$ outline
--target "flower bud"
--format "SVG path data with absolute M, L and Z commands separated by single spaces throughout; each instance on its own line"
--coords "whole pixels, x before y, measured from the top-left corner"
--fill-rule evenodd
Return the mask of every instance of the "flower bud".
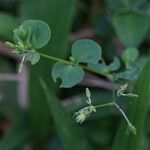
M 129 122 L 128 126 L 131 132 L 135 134 L 136 136 L 136 128 L 130 123 Z

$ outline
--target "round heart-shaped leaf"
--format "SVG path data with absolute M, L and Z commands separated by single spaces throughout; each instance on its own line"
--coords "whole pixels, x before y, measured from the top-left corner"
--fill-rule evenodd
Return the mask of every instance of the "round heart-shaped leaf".
M 83 39 L 76 41 L 72 46 L 72 55 L 75 60 L 80 63 L 91 63 L 95 64 L 99 62 L 100 59 L 101 61 L 101 48 L 98 43 L 97 43 L 92 40 L 84 39 Z
M 77 65 L 73 66 L 74 65 L 68 65 L 58 62 L 56 63 L 55 63 L 52 69 L 52 76 L 55 82 L 56 82 L 56 81 L 59 77 L 62 81 L 61 85 L 59 86 L 62 87 L 66 88 L 70 88 L 72 87 L 78 83 L 82 80 L 84 76 L 84 72 L 82 68 L 81 67 Z

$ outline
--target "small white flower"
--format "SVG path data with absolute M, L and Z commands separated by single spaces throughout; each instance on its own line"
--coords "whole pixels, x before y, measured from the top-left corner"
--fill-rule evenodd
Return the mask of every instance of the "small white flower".
M 81 124 L 89 117 L 92 112 L 96 112 L 96 111 L 95 107 L 91 105 L 91 106 L 86 107 L 80 110 L 74 114 L 76 122 Z
M 76 122 L 81 124 L 82 123 L 86 120 L 87 116 L 83 113 L 81 112 L 76 114 L 76 119 L 75 117 Z

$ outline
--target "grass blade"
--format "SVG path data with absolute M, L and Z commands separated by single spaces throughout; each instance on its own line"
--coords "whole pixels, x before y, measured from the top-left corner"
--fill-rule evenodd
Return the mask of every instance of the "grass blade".
M 65 149 L 66 150 L 83 150 L 83 142 L 84 142 L 80 133 L 78 129 L 69 115 L 64 109 L 61 105 L 59 101 L 58 102 L 58 98 L 45 83 L 43 80 L 40 80 L 42 88 L 43 88 L 46 98 L 48 102 L 48 104 L 51 114 L 53 118 L 54 123 L 60 138 L 62 142 Z
M 148 105 L 150 101 L 150 59 L 144 68 L 134 88 L 134 93 L 138 94 L 140 98 L 136 98 L 136 99 L 129 102 L 128 114 L 127 114 L 131 122 L 135 125 L 137 132 L 136 136 L 132 134 L 127 132 L 128 128 L 126 123 L 123 120 L 119 128 L 115 141 L 113 145 L 112 150 L 134 150 L 140 150 L 142 149 L 141 144 L 142 141 L 144 124 L 148 109 Z

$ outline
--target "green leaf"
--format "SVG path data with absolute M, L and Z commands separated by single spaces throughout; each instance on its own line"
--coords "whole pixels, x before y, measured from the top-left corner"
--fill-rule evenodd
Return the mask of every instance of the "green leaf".
M 50 111 L 53 118 L 54 123 L 57 130 L 59 136 L 63 144 L 64 148 L 64 150 L 84 150 L 84 148 L 85 144 L 86 144 L 84 140 L 85 140 L 81 135 L 79 130 L 76 126 L 75 122 L 73 120 L 61 105 L 59 99 L 58 101 L 58 97 L 52 92 L 52 88 L 49 88 L 43 80 L 40 80 L 40 82 L 46 97 Z M 86 148 L 89 149 L 89 148 L 90 147 Z
M 113 18 L 113 24 L 115 29 L 118 36 L 122 42 L 126 47 L 136 47 L 140 45 L 144 38 L 149 28 L 150 22 L 149 16 L 145 13 L 137 12 L 139 11 L 135 12 L 118 11 L 114 13 Z
M 95 42 L 91 40 L 86 39 L 82 39 L 77 41 L 72 45 L 72 50 L 71 52 L 73 57 L 77 62 L 82 63 L 91 63 L 95 64 L 99 62 L 100 59 L 101 61 L 101 47 Z
M 29 54 L 26 59 L 30 61 L 31 63 L 31 65 L 33 65 L 37 63 L 40 59 L 40 54 L 38 52 L 34 51 L 34 52 Z
M 138 57 L 139 53 L 137 48 L 128 48 L 123 52 L 122 57 L 122 59 L 126 64 L 130 62 L 134 62 Z
M 121 64 L 120 63 L 119 59 L 116 57 L 115 57 L 112 63 L 108 65 L 108 70 L 111 71 L 115 71 L 119 69 Z
M 24 44 L 28 49 L 28 46 L 31 50 L 31 48 L 34 49 L 39 49 L 45 46 L 49 41 L 51 36 L 51 32 L 49 26 L 44 22 L 40 20 L 28 20 L 24 22 L 19 26 L 19 27 L 14 30 L 14 40 L 16 43 L 20 42 Z
M 150 98 L 150 58 L 148 62 L 145 66 L 139 78 L 134 87 L 134 91 L 133 92 L 137 94 L 139 97 L 134 100 L 129 101 L 128 112 L 127 117 L 128 115 L 129 120 L 132 122 L 136 129 L 136 136 L 131 133 L 128 133 L 128 126 L 127 126 L 125 121 L 122 121 L 115 139 L 112 150 L 120 150 L 121 147 L 121 150 L 140 150 L 143 148 L 141 142 L 142 142 L 143 134 L 145 119 L 146 118 L 149 106 Z
M 142 71 L 143 68 L 145 63 L 146 63 L 147 60 L 145 59 L 140 59 L 140 60 L 130 63 L 127 64 L 127 70 L 123 71 L 124 72 L 120 72 L 116 74 L 115 73 L 116 78 L 118 78 L 132 81 L 136 81 Z
M 126 71 L 115 74 L 116 78 L 119 79 L 117 78 L 131 81 L 136 81 L 139 75 L 140 71 L 138 70 L 134 70 L 136 69 L 132 70 L 126 70 Z
M 118 70 L 120 67 L 120 63 L 119 59 L 115 57 L 112 63 L 111 62 L 108 66 L 102 63 L 93 64 L 89 63 L 88 66 L 90 68 L 96 71 L 101 73 L 102 74 L 108 74 L 109 72 Z
M 72 87 L 78 83 L 82 80 L 84 76 L 84 72 L 82 68 L 80 66 L 76 65 L 72 66 L 74 65 L 67 65 L 62 63 L 56 62 L 58 63 L 55 63 L 52 69 L 52 76 L 55 82 L 56 82 L 57 78 L 59 78 L 63 81 L 62 82 L 60 86 L 61 87 L 68 88 Z

